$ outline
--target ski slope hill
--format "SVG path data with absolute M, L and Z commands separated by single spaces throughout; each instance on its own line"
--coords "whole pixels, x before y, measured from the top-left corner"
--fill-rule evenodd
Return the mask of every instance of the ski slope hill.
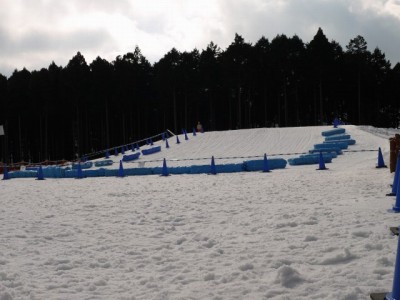
M 393 177 L 386 168 L 376 169 L 378 147 L 382 148 L 385 161 L 388 165 L 389 144 L 387 139 L 397 131 L 386 132 L 372 127 L 345 126 L 346 130 L 358 143 L 348 149 L 361 151 L 346 152 L 327 164 L 328 170 L 316 171 L 317 165 L 291 166 L 268 173 L 250 172 L 210 175 L 204 174 L 194 175 L 109 177 L 76 179 L 47 179 L 42 181 L 26 178 L 0 181 L 0 299 L 204 299 L 368 299 L 371 292 L 383 292 L 392 290 L 394 267 L 398 238 L 390 234 L 389 227 L 400 225 L 400 215 L 390 212 L 396 197 L 387 197 Z M 170 140 L 170 148 L 141 159 L 148 165 L 161 163 L 148 161 L 167 158 L 169 164 L 193 164 L 193 161 L 172 161 L 183 158 L 216 157 L 216 163 L 223 161 L 221 157 L 255 156 L 307 152 L 316 143 L 322 142 L 321 132 L 332 127 L 320 127 L 255 129 L 204 133 L 185 141 L 180 135 L 181 144 L 175 145 L 174 136 Z M 117 163 L 123 156 L 111 157 Z M 139 163 L 126 163 L 126 168 Z M 285 160 L 293 155 L 284 155 Z M 206 159 L 198 162 L 210 163 Z
M 321 132 L 332 129 L 332 126 L 316 126 L 314 127 L 278 128 L 262 128 L 242 130 L 226 131 L 219 131 L 202 133 L 198 133 L 194 137 L 191 132 L 187 134 L 189 140 L 185 140 L 184 134 L 178 135 L 179 144 L 176 143 L 176 136 L 172 136 L 168 139 L 169 149 L 165 147 L 165 142 L 161 140 L 154 142 L 153 146 L 146 145 L 141 147 L 141 150 L 157 146 L 161 146 L 161 152 L 155 153 L 147 156 L 141 155 L 138 161 L 124 162 L 124 166 L 128 168 L 143 165 L 147 167 L 161 166 L 161 161 L 165 158 L 170 166 L 209 164 L 211 157 L 220 158 L 217 162 L 224 163 L 240 162 L 246 159 L 256 156 L 260 158 L 264 155 L 281 157 L 285 159 L 292 157 L 298 156 L 298 153 L 307 153 L 317 143 L 322 143 L 323 139 Z M 389 152 L 389 146 L 387 138 L 374 134 L 372 127 L 360 129 L 359 127 L 351 125 L 341 127 L 346 129 L 346 133 L 350 134 L 356 141 L 356 145 L 350 146 L 349 150 L 377 150 L 380 146 L 385 154 Z M 123 155 L 120 152 L 118 156 L 110 155 L 110 159 L 114 161 L 112 168 L 118 168 Z M 134 152 L 126 151 L 127 156 Z

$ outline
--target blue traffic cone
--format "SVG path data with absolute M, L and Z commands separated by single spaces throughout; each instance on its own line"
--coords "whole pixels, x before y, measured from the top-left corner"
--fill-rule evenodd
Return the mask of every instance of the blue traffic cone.
M 387 166 L 385 165 L 381 149 L 379 146 L 378 155 L 378 166 L 377 164 L 376 168 L 387 168 Z
M 196 131 L 194 127 L 193 128 L 193 136 L 196 136 Z
M 39 166 L 39 168 L 37 174 L 37 180 L 44 180 L 44 176 L 42 166 Z
M 78 164 L 77 171 L 77 175 L 76 179 L 82 179 L 83 177 L 83 173 L 82 168 L 80 162 Z
M 214 156 L 212 156 L 210 169 L 210 173 L 214 175 L 215 175 L 217 174 L 216 169 L 214 158 Z
M 400 172 L 400 152 L 397 158 L 396 168 L 394 178 L 394 180 L 392 185 L 392 189 L 391 193 L 385 195 L 388 196 L 396 196 L 397 192 L 398 180 Z
M 118 177 L 124 177 L 125 175 L 124 176 L 124 171 L 122 161 L 121 159 L 120 161 L 118 175 Z
M 118 152 L 117 148 L 114 148 L 114 155 L 117 156 L 118 156 Z
M 166 160 L 164 157 L 163 162 L 162 172 L 161 176 L 169 176 L 168 168 L 167 167 Z
M 325 168 L 325 163 L 323 158 L 322 151 L 320 152 L 319 161 L 319 168 L 316 170 L 327 170 L 326 166 Z
M 169 147 L 168 139 L 165 140 L 166 144 L 166 148 L 170 148 Z
M 189 139 L 187 135 L 187 132 L 184 128 L 184 134 L 185 140 L 188 140 Z
M 395 266 L 393 282 L 393 287 L 392 292 L 387 294 L 385 299 L 388 300 L 395 300 L 400 299 L 400 236 L 398 239 L 398 243 L 396 259 Z
M 180 144 L 179 138 L 177 134 L 176 137 L 176 144 Z
M 400 177 L 398 177 L 397 182 L 396 200 L 395 205 L 393 207 L 393 211 L 397 213 L 399 213 L 400 211 L 400 187 L 399 180 L 400 182 Z
M 108 149 L 105 153 L 105 158 L 108 159 L 109 157 L 109 153 Z
M 269 166 L 267 158 L 267 156 L 268 155 L 264 154 L 263 168 L 263 172 L 270 172 Z
M 1 180 L 9 180 L 10 178 L 8 171 L 8 170 L 7 166 L 4 165 L 3 175 L 3 179 Z

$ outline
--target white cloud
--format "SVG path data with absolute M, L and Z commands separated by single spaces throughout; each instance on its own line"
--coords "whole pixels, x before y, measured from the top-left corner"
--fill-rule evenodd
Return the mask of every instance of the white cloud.
M 157 61 L 173 47 L 181 51 L 190 51 L 195 48 L 204 49 L 211 40 L 223 49 L 232 42 L 235 33 L 241 34 L 245 40 L 254 43 L 262 36 L 272 39 L 278 34 L 297 35 L 305 42 L 310 42 L 319 27 L 323 29 L 328 38 L 335 40 L 345 47 L 349 40 L 359 34 L 365 37 L 370 48 L 380 47 L 394 63 L 400 60 L 400 42 L 396 42 L 398 33 L 396 31 L 400 24 L 400 1 L 396 0 L 211 0 L 143 0 L 71 0 L 67 1 L 49 0 L 34 1 L 26 0 L 0 0 L 0 7 L 7 7 L 0 10 L 0 73 L 9 75 L 11 70 L 17 68 L 39 69 L 48 66 L 53 60 L 60 65 L 65 65 L 77 51 L 81 51 L 89 64 L 97 55 L 112 61 L 118 55 L 122 55 L 133 50 L 137 44 L 144 55 L 152 62 Z

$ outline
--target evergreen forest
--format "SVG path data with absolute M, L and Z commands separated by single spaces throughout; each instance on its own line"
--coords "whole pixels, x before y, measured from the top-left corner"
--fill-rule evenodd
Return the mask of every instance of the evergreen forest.
M 231 44 L 224 50 L 211 41 L 203 50 L 194 49 L 190 52 L 180 52 L 174 48 L 152 65 L 138 47 L 110 62 L 100 57 L 88 63 L 79 51 L 64 67 L 51 63 L 48 67 L 37 70 L 15 70 L 8 78 L 0 74 L 0 125 L 4 126 L 5 135 L 0 137 L 0 160 L 6 163 L 23 161 L 36 162 L 65 159 L 72 160 L 91 153 L 135 142 L 160 133 L 168 129 L 175 133 L 181 133 L 183 128 L 190 132 L 200 120 L 205 131 L 242 129 L 260 127 L 288 127 L 330 124 L 336 116 L 346 124 L 371 125 L 379 127 L 398 127 L 400 118 L 400 63 L 393 66 L 378 47 L 371 52 L 367 47 L 367 41 L 361 36 L 355 36 L 344 48 L 333 40 L 328 39 L 320 28 L 310 42 L 306 43 L 297 36 L 278 35 L 271 40 L 262 37 L 254 44 L 248 43 L 241 35 L 236 34 Z

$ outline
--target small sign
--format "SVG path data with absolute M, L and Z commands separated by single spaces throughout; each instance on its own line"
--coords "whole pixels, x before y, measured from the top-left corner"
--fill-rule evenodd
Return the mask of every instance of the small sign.
M 3 125 L 0 125 L 0 136 L 5 134 L 4 133 Z

